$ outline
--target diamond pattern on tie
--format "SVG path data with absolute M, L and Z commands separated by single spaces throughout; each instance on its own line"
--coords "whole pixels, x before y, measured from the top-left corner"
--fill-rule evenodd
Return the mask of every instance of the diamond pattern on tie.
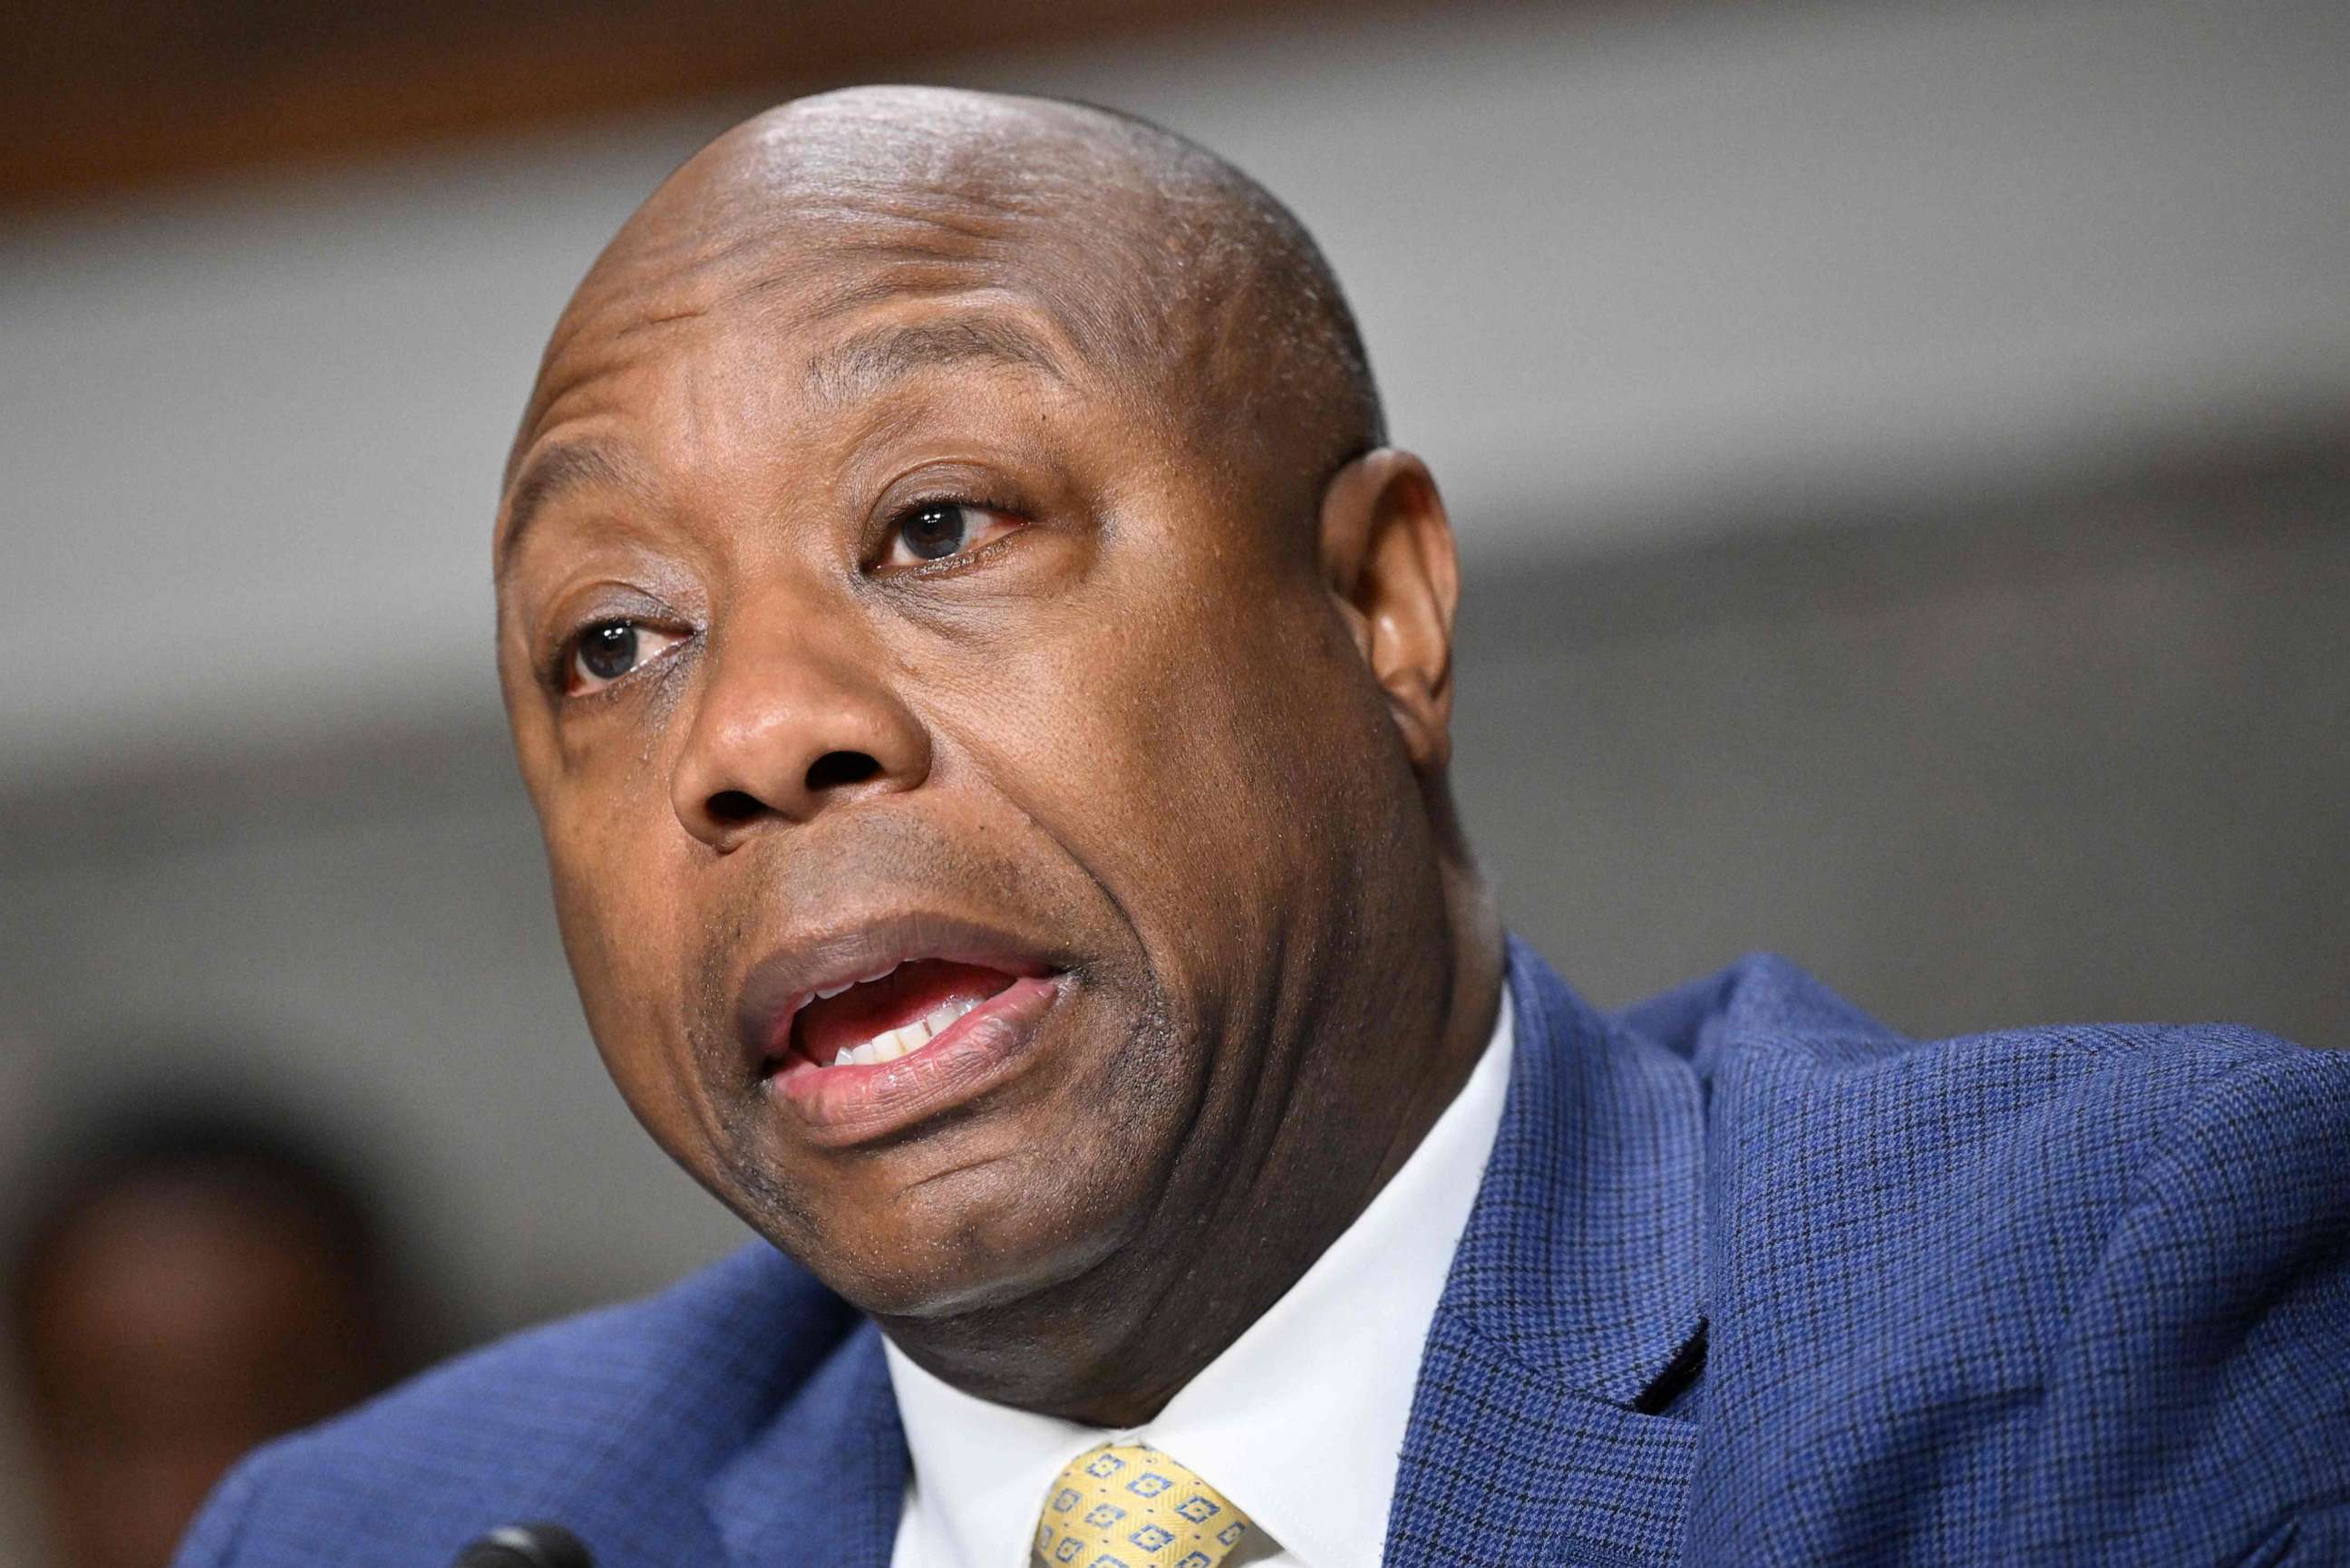
M 1055 1568 L 1219 1568 L 1251 1529 L 1246 1517 L 1203 1480 L 1165 1454 L 1143 1445 L 1110 1445 L 1092 1449 L 1069 1462 L 1047 1490 L 1036 1536 L 1035 1560 Z

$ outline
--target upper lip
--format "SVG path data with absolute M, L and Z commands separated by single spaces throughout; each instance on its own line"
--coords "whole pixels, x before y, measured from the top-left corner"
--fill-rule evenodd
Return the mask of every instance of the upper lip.
M 1045 952 L 1040 945 L 981 921 L 931 912 L 908 911 L 838 926 L 800 939 L 762 959 L 749 970 L 737 993 L 736 1026 L 754 1071 L 763 1075 L 774 1062 L 789 1052 L 792 1026 L 799 1010 L 816 994 L 884 975 L 901 963 L 918 960 L 940 960 L 994 969 L 1015 977 L 1040 976 L 1068 967 Z

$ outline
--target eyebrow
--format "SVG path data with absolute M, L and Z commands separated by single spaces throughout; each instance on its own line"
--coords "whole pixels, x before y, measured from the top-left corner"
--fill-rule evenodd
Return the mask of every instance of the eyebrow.
M 1014 321 L 983 315 L 899 325 L 886 325 L 861 331 L 817 353 L 806 367 L 806 379 L 810 393 L 827 401 L 839 402 L 871 394 L 896 379 L 941 366 L 974 364 L 1036 369 L 1063 381 L 1070 379 L 1060 355 L 1048 341 Z
M 639 467 L 613 450 L 595 442 L 575 441 L 555 444 L 533 455 L 515 483 L 507 510 L 507 527 L 496 551 L 495 574 L 503 576 L 529 525 L 550 505 L 567 496 L 586 490 L 619 491 L 644 497 L 653 488 Z

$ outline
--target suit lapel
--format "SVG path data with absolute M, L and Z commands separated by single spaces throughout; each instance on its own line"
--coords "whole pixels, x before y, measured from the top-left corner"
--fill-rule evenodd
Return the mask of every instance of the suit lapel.
M 868 1320 L 857 1328 L 769 1426 L 710 1481 L 704 1500 L 733 1568 L 886 1568 L 891 1554 L 909 1469 L 908 1455 L 878 1330 Z
M 1429 1335 L 1390 1520 L 1387 1561 L 1398 1568 L 1461 1564 L 1660 1564 L 1677 1559 L 1693 1451 L 1691 1423 L 1655 1414 L 1700 1354 L 1702 1094 L 1690 1064 L 1587 1008 L 1529 950 L 1512 942 L 1509 981 L 1517 1023 L 1512 1081 L 1496 1146 Z

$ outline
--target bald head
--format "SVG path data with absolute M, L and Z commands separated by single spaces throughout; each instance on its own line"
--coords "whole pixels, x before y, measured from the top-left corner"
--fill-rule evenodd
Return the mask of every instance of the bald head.
M 515 450 L 519 458 L 577 380 L 597 371 L 598 343 L 672 319 L 788 298 L 806 315 L 845 314 L 890 296 L 947 295 L 993 284 L 1030 293 L 1089 368 L 1113 377 L 1253 489 L 1269 483 L 1305 503 L 1343 462 L 1385 439 L 1378 397 L 1356 322 L 1326 259 L 1295 215 L 1247 174 L 1183 137 L 1128 116 L 1081 104 L 929 88 L 864 88 L 795 100 L 734 127 L 683 165 L 633 215 L 588 275 L 554 336 Z M 1019 345 L 972 341 L 970 353 L 1019 356 Z

